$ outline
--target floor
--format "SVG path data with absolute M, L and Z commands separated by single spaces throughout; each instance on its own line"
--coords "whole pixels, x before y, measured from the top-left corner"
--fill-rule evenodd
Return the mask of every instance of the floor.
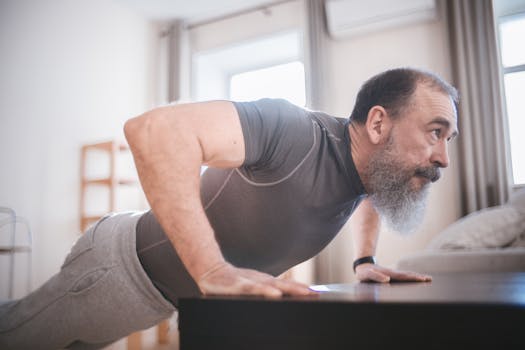
M 142 346 L 140 350 L 177 350 L 179 349 L 179 341 L 177 325 L 175 317 L 169 321 L 168 340 L 168 344 L 158 344 L 157 339 L 157 328 L 156 326 L 146 330 L 142 331 Z M 127 344 L 127 340 L 128 339 L 124 338 L 104 348 L 103 350 L 128 350 Z M 131 350 L 138 350 L 140 349 L 134 348 L 136 349 L 128 349 Z

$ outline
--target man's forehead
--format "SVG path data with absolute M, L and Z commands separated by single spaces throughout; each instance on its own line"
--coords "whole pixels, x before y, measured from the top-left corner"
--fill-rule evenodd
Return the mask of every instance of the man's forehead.
M 407 115 L 403 118 L 399 119 L 399 122 L 406 123 L 414 123 L 427 126 L 446 128 L 447 137 L 452 139 L 458 135 L 457 115 L 455 103 L 451 97 L 446 93 L 436 88 L 419 85 L 412 96 L 408 105 L 411 106 L 406 110 Z
M 443 118 L 448 119 L 451 125 L 457 127 L 457 113 L 455 104 L 451 96 L 444 92 L 433 88 L 420 85 L 416 91 L 415 91 L 413 103 L 415 104 L 416 108 L 426 110 L 429 114 L 430 118 L 440 117 Z
M 451 96 L 445 91 L 435 86 L 428 85 L 423 83 L 419 83 L 421 84 L 418 84 L 415 91 L 414 90 L 414 94 L 417 98 L 419 96 L 420 98 L 433 100 L 438 99 L 449 99 L 453 103 Z

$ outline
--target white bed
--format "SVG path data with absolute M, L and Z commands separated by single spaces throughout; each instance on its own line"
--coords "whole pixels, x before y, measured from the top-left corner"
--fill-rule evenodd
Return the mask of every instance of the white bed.
M 472 213 L 452 224 L 434 238 L 423 251 L 406 256 L 399 260 L 397 265 L 399 269 L 419 271 L 425 273 L 452 272 L 472 272 L 525 271 L 525 188 L 512 195 L 505 205 L 489 208 Z

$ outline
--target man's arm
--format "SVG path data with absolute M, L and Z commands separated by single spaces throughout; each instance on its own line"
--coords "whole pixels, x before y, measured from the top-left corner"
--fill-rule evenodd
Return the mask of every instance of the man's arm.
M 354 244 L 354 259 L 375 255 L 377 243 L 379 235 L 380 222 L 378 214 L 371 204 L 369 199 L 364 199 L 353 214 L 350 220 L 350 227 Z M 359 281 L 372 281 L 379 282 L 400 281 L 431 281 L 430 276 L 412 272 L 394 270 L 370 263 L 365 263 L 356 266 L 356 276 Z
M 188 271 L 204 294 L 254 294 L 270 296 L 279 296 L 283 294 L 309 294 L 307 286 L 293 282 L 276 279 L 269 275 L 252 270 L 237 268 L 226 262 L 215 239 L 213 230 L 205 214 L 200 198 L 200 169 L 203 164 L 213 167 L 234 168 L 242 165 L 245 155 L 245 144 L 238 114 L 233 104 L 226 101 L 176 105 L 158 108 L 126 122 L 124 129 L 126 137 L 132 151 L 140 180 L 149 204 Z

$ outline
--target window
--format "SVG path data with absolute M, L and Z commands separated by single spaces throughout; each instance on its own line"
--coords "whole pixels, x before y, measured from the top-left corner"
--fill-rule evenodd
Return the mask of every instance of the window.
M 254 100 L 266 97 L 277 98 L 282 98 L 302 107 L 306 105 L 305 86 L 305 76 L 303 63 L 295 60 L 294 62 L 272 66 L 265 68 L 249 71 L 233 75 L 230 80 L 230 99 L 237 101 L 247 101 Z
M 215 99 L 228 99 L 242 101 L 259 99 L 265 97 L 283 98 L 301 106 L 305 106 L 305 86 L 304 67 L 301 61 L 302 38 L 299 31 L 295 30 L 258 38 L 208 51 L 195 53 L 193 59 L 194 72 L 193 78 L 194 82 L 192 95 L 194 100 L 199 101 Z
M 525 46 L 522 41 L 525 36 L 525 13 L 500 18 L 499 27 L 499 37 L 504 89 L 508 127 L 509 145 L 511 157 L 513 181 L 514 185 L 525 185 L 525 159 L 524 155 L 525 147 L 525 139 L 523 136 L 525 129 L 525 100 L 522 95 L 525 90 Z

